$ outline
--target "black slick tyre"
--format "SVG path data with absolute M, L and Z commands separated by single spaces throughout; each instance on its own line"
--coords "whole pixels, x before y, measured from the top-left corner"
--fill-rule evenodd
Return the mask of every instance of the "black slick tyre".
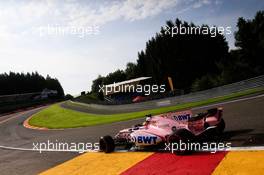
M 100 151 L 102 151 L 106 153 L 110 153 L 114 151 L 115 148 L 115 144 L 113 138 L 111 136 L 107 135 L 108 136 L 101 137 L 99 141 L 99 147 Z

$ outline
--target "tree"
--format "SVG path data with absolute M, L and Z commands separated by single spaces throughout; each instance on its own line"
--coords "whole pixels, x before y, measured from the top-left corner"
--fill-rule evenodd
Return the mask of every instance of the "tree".
M 72 100 L 74 97 L 70 94 L 66 94 L 65 97 L 66 100 Z
M 264 19 L 264 11 L 261 11 L 257 12 L 254 19 L 250 20 L 245 20 L 244 18 L 240 17 L 237 24 L 238 30 L 235 34 L 235 40 L 236 38 L 235 44 L 238 48 L 239 52 L 235 55 L 237 60 L 238 61 L 243 63 L 244 64 L 248 65 L 248 68 L 247 73 L 251 76 L 259 75 L 264 73 Z
M 123 81 L 127 80 L 126 79 L 126 75 L 124 71 L 119 69 L 115 71 L 111 73 L 110 73 L 105 77 L 104 82 L 105 85 L 114 83 L 115 81 L 115 83 Z
M 58 94 L 58 97 L 62 97 L 60 98 L 64 97 L 64 91 L 60 83 L 56 78 L 51 78 L 48 74 L 46 78 L 46 83 L 45 87 L 48 89 L 55 90 L 57 90 Z
M 264 11 L 260 11 L 256 13 L 255 19 L 250 20 L 246 20 L 242 17 L 238 19 L 237 25 L 238 29 L 235 33 L 235 44 L 239 49 L 229 51 L 225 37 L 215 28 L 212 33 L 188 34 L 176 34 L 172 37 L 170 33 L 165 29 L 174 27 L 179 29 L 181 25 L 187 28 L 201 28 L 211 30 L 209 26 L 205 25 L 200 26 L 177 19 L 174 22 L 170 20 L 166 22 L 166 26 L 161 27 L 161 30 L 146 43 L 146 48 L 138 53 L 138 58 L 136 63 L 128 63 L 125 71 L 119 70 L 109 74 L 101 79 L 95 80 L 96 86 L 99 80 L 105 84 L 110 84 L 114 82 L 118 82 L 141 76 L 148 76 L 152 77 L 152 83 L 159 84 L 167 84 L 167 77 L 170 76 L 173 80 L 175 88 L 186 90 L 184 92 L 201 90 L 237 81 L 259 75 L 264 74 Z
M 101 89 L 102 88 L 104 84 L 103 84 L 105 79 L 106 78 L 100 75 L 94 80 L 93 81 L 91 91 L 92 94 L 95 94 L 96 98 L 103 100 L 103 93 Z
M 168 76 L 172 77 L 176 88 L 188 90 L 196 79 L 209 74 L 218 74 L 222 72 L 218 66 L 221 62 L 225 62 L 228 57 L 228 46 L 224 36 L 217 31 L 214 37 L 211 33 L 205 34 L 177 34 L 172 37 L 170 33 L 166 32 L 165 27 L 162 27 L 160 32 L 156 34 L 157 35 L 147 42 L 145 51 L 138 52 L 138 65 L 144 76 L 151 76 L 156 84 L 166 84 Z M 194 27 L 198 27 L 192 23 L 183 22 L 176 18 L 175 22 L 169 21 L 166 23 L 170 28 L 183 26 L 187 28 Z M 203 28 L 210 30 L 207 25 L 197 26 Z
M 136 78 L 140 75 L 139 73 L 139 69 L 137 64 L 130 62 L 128 63 L 127 63 L 125 71 L 126 79 L 131 79 Z
M 0 95 L 20 94 L 25 93 L 41 92 L 43 89 L 47 88 L 51 90 L 57 90 L 58 92 L 58 98 L 63 98 L 64 96 L 64 92 L 62 87 L 57 79 L 51 78 L 49 75 L 45 78 L 41 75 L 38 74 L 38 72 L 26 73 L 27 74 L 21 73 L 9 72 L 9 74 L 6 73 L 0 74 Z

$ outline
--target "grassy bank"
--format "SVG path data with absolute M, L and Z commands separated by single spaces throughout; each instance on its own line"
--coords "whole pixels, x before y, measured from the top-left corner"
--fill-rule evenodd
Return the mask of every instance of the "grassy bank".
M 260 93 L 264 92 L 264 88 L 258 88 L 235 93 L 228 95 L 209 99 L 200 101 L 181 104 L 174 106 L 165 107 L 154 109 L 135 112 L 116 114 L 106 115 L 92 114 L 84 113 L 67 109 L 62 108 L 57 104 L 50 107 L 41 111 L 33 116 L 29 121 L 30 125 L 49 128 L 53 129 L 58 128 L 71 128 L 89 126 L 110 123 L 138 118 L 144 117 L 147 114 L 153 114 L 153 115 L 171 111 L 178 110 L 200 106 L 206 105 L 214 103 L 228 100 L 248 95 L 256 93 Z

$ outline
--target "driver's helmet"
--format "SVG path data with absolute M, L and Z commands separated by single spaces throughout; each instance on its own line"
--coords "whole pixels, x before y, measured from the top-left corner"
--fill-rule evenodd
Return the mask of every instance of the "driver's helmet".
M 150 122 L 151 121 L 151 117 L 146 117 L 146 122 Z
M 151 114 L 147 115 L 146 114 L 146 119 L 144 123 L 143 124 L 143 125 L 147 125 L 151 120 L 152 116 L 151 118 Z

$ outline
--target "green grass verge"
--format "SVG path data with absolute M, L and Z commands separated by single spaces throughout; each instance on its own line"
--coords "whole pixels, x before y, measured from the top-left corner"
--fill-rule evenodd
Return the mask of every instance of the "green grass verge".
M 171 111 L 180 110 L 188 108 L 206 105 L 214 103 L 228 100 L 251 94 L 258 93 L 264 93 L 264 88 L 256 88 L 248 90 L 239 92 L 224 96 L 209 99 L 200 101 L 181 104 L 175 106 L 165 107 L 154 109 L 135 112 L 117 114 L 105 115 L 95 114 L 91 114 L 85 113 L 63 108 L 56 104 L 37 113 L 29 120 L 29 124 L 34 126 L 50 128 L 51 129 L 68 128 L 72 128 L 97 125 L 122 121 L 143 117 L 148 114 L 153 114 L 153 115 Z

